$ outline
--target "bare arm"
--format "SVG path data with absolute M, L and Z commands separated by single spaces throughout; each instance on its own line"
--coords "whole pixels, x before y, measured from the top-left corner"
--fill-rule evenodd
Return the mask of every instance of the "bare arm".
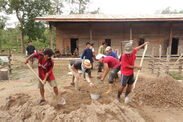
M 107 63 L 104 63 L 104 71 L 105 69 L 103 77 L 100 79 L 103 81 L 108 73 L 109 72 L 109 68 Z
M 144 47 L 145 45 L 149 44 L 149 42 L 145 42 L 145 43 L 135 48 L 137 51 Z
M 31 55 L 26 59 L 25 64 L 27 64 L 29 60 L 30 59 L 34 57 L 34 54 Z
M 88 73 L 86 73 L 86 79 L 90 86 L 91 87 L 95 86 L 94 85 L 91 81 L 89 77 Z
M 139 66 L 134 66 L 130 65 L 128 66 L 127 67 L 127 68 L 134 69 L 142 70 L 141 69 L 143 68 Z

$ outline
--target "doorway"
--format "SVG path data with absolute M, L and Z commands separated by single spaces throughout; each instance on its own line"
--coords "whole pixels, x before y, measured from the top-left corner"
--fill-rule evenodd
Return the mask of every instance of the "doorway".
M 105 39 L 105 41 L 107 44 L 107 46 L 111 46 L 111 39 Z
M 173 55 L 177 55 L 178 51 L 178 49 L 179 39 L 177 38 L 172 38 L 171 54 Z
M 78 38 L 71 38 L 70 42 L 71 46 L 71 52 L 72 56 L 75 50 L 75 48 L 79 48 L 77 47 L 78 43 Z

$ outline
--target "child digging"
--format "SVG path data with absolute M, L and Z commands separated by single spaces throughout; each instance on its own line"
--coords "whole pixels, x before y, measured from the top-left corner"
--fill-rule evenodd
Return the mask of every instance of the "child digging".
M 44 91 L 44 83 L 45 85 L 47 81 L 51 87 L 53 87 L 54 92 L 57 97 L 58 95 L 58 91 L 57 84 L 55 80 L 55 78 L 52 71 L 54 64 L 53 60 L 51 58 L 52 54 L 53 56 L 53 51 L 50 49 L 45 49 L 45 51 L 43 53 L 39 52 L 35 53 L 31 55 L 26 59 L 25 64 L 27 64 L 29 60 L 29 59 L 33 58 L 37 58 L 38 60 L 38 72 L 40 79 L 44 80 L 43 81 L 43 85 L 40 80 L 38 84 L 38 86 L 39 90 L 40 88 L 41 99 L 39 103 L 39 104 L 45 102 Z

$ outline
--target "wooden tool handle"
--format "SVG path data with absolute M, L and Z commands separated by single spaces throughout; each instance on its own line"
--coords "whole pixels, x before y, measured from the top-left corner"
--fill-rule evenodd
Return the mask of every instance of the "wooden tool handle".
M 32 68 L 27 62 L 27 65 L 29 68 L 40 81 L 43 85 L 44 84 L 42 80 Z

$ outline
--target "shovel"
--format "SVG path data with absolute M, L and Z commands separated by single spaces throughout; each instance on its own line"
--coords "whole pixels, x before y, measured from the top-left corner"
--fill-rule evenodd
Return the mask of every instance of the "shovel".
M 142 66 L 145 54 L 147 50 L 147 45 L 145 45 L 145 48 L 141 59 L 140 66 Z M 138 70 L 135 81 L 133 85 L 133 87 L 132 91 L 134 91 L 136 83 L 137 82 L 140 71 L 141 70 Z
M 37 74 L 27 62 L 28 69 L 29 68 L 31 70 L 34 75 L 38 78 L 40 82 L 44 85 L 43 80 L 42 82 L 42 78 L 41 80 L 40 78 Z M 54 92 L 50 89 L 51 88 L 46 85 L 46 87 L 53 97 L 54 96 L 55 96 Z M 62 100 L 61 100 L 63 105 L 67 103 L 66 102 L 64 98 L 62 96 Z

